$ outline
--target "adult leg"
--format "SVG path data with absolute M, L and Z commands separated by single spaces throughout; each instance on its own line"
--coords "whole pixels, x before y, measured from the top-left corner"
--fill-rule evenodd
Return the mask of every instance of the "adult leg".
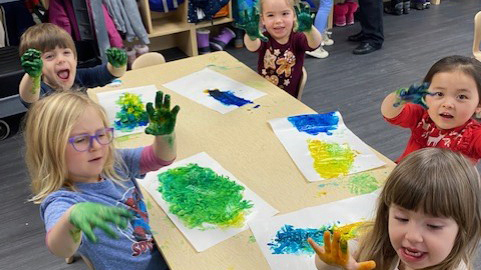
M 383 4 L 382 0 L 359 0 L 360 18 L 361 27 L 363 35 L 362 43 L 363 42 L 367 43 L 379 49 L 382 45 L 384 40 L 383 29 Z

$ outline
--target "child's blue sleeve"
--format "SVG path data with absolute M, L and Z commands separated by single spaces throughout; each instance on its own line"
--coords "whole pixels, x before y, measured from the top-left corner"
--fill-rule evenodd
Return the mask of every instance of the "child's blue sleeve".
M 59 191 L 49 196 L 41 203 L 40 210 L 41 217 L 44 222 L 45 226 L 46 232 L 50 231 L 53 227 L 70 207 L 74 205 L 79 202 L 75 197 L 72 192 L 63 191 Z
M 142 178 L 145 176 L 140 174 L 140 165 L 141 153 L 143 149 L 143 147 L 138 147 L 140 148 L 125 149 L 121 149 L 117 150 L 117 153 L 121 159 L 122 159 L 124 164 L 127 171 L 127 176 L 129 179 L 136 178 Z
M 77 73 L 76 75 L 75 82 L 78 86 L 83 87 L 89 88 L 100 87 L 104 86 L 112 81 L 116 77 L 111 74 L 108 70 L 106 64 L 102 65 L 99 65 L 95 67 L 89 68 L 77 69 Z

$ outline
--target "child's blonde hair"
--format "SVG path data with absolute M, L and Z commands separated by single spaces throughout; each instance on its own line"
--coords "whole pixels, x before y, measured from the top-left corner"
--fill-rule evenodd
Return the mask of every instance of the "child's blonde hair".
M 450 254 L 440 264 L 423 269 L 454 270 L 463 260 L 471 270 L 471 259 L 481 236 L 480 182 L 479 175 L 473 164 L 460 154 L 442 148 L 425 148 L 414 152 L 401 161 L 388 177 L 379 199 L 375 221 L 367 234 L 362 239 L 357 259 L 362 261 L 367 260 L 375 260 L 377 269 L 388 269 L 397 255 L 391 244 L 388 230 L 389 208 L 393 203 L 408 210 L 421 211 L 429 215 L 454 219 L 459 227 L 457 236 Z
M 19 53 L 21 57 L 25 52 L 27 50 L 31 48 L 36 49 L 42 52 L 42 53 L 53 50 L 58 46 L 60 48 L 68 48 L 72 50 L 74 54 L 75 58 L 77 58 L 77 53 L 75 45 L 73 40 L 69 33 L 63 29 L 54 24 L 50 23 L 42 23 L 33 26 L 27 29 L 22 35 L 20 40 Z
M 282 0 L 285 1 L 287 5 L 291 7 L 294 12 L 294 6 L 298 6 L 300 2 L 300 0 Z M 257 7 L 259 11 L 259 12 L 262 16 L 263 8 L 263 4 L 265 0 L 258 0 L 257 3 Z M 282 1 L 280 0 L 275 0 L 278 1 Z M 295 16 L 295 13 L 294 14 Z
M 74 184 L 67 179 L 68 172 L 65 155 L 71 130 L 76 123 L 78 119 L 88 107 L 94 108 L 97 112 L 103 123 L 107 128 L 108 124 L 107 115 L 101 106 L 89 99 L 87 95 L 80 92 L 67 91 L 53 94 L 38 101 L 29 109 L 26 118 L 24 135 L 26 148 L 26 162 L 32 183 L 31 187 L 34 195 L 30 200 L 36 203 L 41 203 L 46 196 L 53 192 L 63 188 L 75 191 Z M 116 157 L 114 145 L 112 143 L 108 145 L 109 151 L 102 174 L 104 176 L 114 180 L 118 183 L 123 180 L 114 170 L 114 166 L 121 166 L 120 168 L 125 168 L 122 160 Z
M 457 55 L 451 55 L 443 58 L 436 62 L 430 69 L 424 78 L 423 82 L 431 83 L 434 76 L 438 73 L 442 72 L 446 72 L 461 71 L 466 75 L 472 77 L 476 84 L 479 100 L 479 104 L 481 104 L 481 62 L 472 57 L 469 57 Z

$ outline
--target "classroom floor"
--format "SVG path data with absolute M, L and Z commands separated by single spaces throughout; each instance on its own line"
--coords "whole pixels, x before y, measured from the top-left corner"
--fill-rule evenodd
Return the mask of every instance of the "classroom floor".
M 347 41 L 347 36 L 357 33 L 360 28 L 358 23 L 352 26 L 334 28 L 332 37 L 335 41 L 335 45 L 324 47 L 331 55 L 325 59 L 317 59 L 306 56 L 305 64 L 308 74 L 308 79 L 302 101 L 319 113 L 336 110 L 340 111 L 347 126 L 365 142 L 391 159 L 395 159 L 402 153 L 409 136 L 409 131 L 388 125 L 383 119 L 380 113 L 380 105 L 383 98 L 390 92 L 400 87 L 408 86 L 412 83 L 420 82 L 431 65 L 441 57 L 454 54 L 470 56 L 473 42 L 473 18 L 477 11 L 481 9 L 481 0 L 442 0 L 440 5 L 423 11 L 413 10 L 407 15 L 396 16 L 385 14 L 384 19 L 385 42 L 382 49 L 367 55 L 357 56 L 350 52 L 358 45 Z M 30 194 L 29 183 L 23 158 L 23 144 L 22 137 L 18 135 L 0 142 L 0 198 L 4 198 L 4 203 L 0 210 L 0 269 L 87 269 L 81 260 L 68 266 L 63 260 L 50 254 L 46 248 L 44 241 L 45 234 L 43 224 L 39 216 L 38 206 L 26 201 Z M 256 71 L 257 55 L 244 49 L 232 49 L 227 50 L 241 61 Z M 166 54 L 167 60 L 183 57 L 174 50 L 169 50 Z M 477 260 L 475 269 L 481 269 L 481 261 Z

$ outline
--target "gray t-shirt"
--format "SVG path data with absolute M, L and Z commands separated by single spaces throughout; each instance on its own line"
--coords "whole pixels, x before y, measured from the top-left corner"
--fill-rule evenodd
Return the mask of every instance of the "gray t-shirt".
M 149 223 L 147 209 L 135 178 L 141 178 L 145 176 L 140 174 L 140 160 L 143 147 L 134 149 L 123 149 L 117 151 L 118 156 L 124 160 L 126 171 L 116 168 L 118 174 L 129 181 L 122 182 L 124 187 L 120 186 L 109 179 L 104 179 L 96 183 L 75 183 L 79 191 L 60 190 L 49 194 L 40 206 L 41 216 L 45 224 L 47 233 L 55 225 L 60 218 L 72 205 L 82 202 L 92 202 L 129 209 L 135 217 L 131 220 L 126 229 L 122 229 L 114 225 L 109 224 L 119 237 L 119 239 L 109 238 L 102 230 L 95 228 L 94 232 L 98 239 L 98 243 L 92 243 L 84 236 L 77 252 L 89 259 L 97 270 L 104 269 L 113 269 L 117 270 L 128 269 L 168 269 L 164 260 L 155 245 Z

